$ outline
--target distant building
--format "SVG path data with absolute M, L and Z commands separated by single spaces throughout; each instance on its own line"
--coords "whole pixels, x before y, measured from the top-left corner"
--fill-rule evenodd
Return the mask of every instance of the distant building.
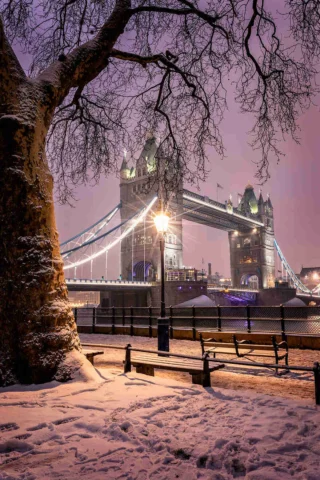
M 232 282 L 231 278 L 229 278 L 221 277 L 219 280 L 219 285 L 222 287 L 228 287 L 232 286 Z
M 309 268 L 302 267 L 299 277 L 302 283 L 305 285 L 311 290 L 313 289 L 320 284 L 320 267 L 307 267 Z
M 69 291 L 68 297 L 72 307 L 94 307 L 99 305 L 100 303 L 100 292 L 98 291 L 89 291 L 83 292 L 79 291 Z
M 202 280 L 204 279 L 199 271 L 194 268 L 189 267 L 185 267 L 180 269 L 168 268 L 166 270 L 166 280 L 169 281 L 197 281 Z

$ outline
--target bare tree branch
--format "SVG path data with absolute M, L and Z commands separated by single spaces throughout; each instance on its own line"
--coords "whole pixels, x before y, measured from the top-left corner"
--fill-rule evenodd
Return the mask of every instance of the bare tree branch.
M 38 82 L 50 83 L 53 87 L 53 92 L 49 92 L 55 99 L 54 107 L 60 104 L 69 92 L 71 88 L 78 86 L 82 87 L 96 78 L 107 65 L 110 53 L 119 36 L 122 34 L 131 14 L 130 10 L 131 0 L 117 0 L 113 11 L 108 20 L 102 27 L 99 32 L 93 39 L 77 48 L 59 61 L 52 64 L 37 77 Z
M 38 101 L 49 105 L 50 113 L 45 115 L 48 126 L 54 113 L 48 146 L 49 158 L 64 191 L 69 191 L 68 182 L 76 184 L 114 171 L 123 145 L 134 156 L 149 128 L 156 130 L 161 139 L 161 147 L 168 159 L 185 177 L 185 181 L 195 182 L 206 177 L 207 147 L 213 147 L 220 156 L 224 156 L 224 147 L 219 128 L 227 105 L 227 94 L 233 93 L 243 113 L 252 115 L 255 123 L 249 140 L 256 151 L 257 175 L 262 182 L 268 179 L 269 160 L 281 158 L 280 142 L 287 134 L 297 140 L 299 114 L 307 107 L 316 90 L 314 60 L 319 51 L 319 0 L 284 0 L 279 3 L 279 13 L 262 0 L 208 0 L 204 3 L 188 0 L 55 0 L 39 0 L 39 8 L 35 10 L 33 0 L 0 0 L 0 10 L 9 39 L 20 43 L 33 58 L 31 72 L 33 84 L 43 87 Z M 282 35 L 282 18 L 289 18 L 288 30 L 292 37 Z

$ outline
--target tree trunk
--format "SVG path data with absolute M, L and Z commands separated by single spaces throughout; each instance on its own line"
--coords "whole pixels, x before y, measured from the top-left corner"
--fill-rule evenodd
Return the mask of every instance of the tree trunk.
M 55 222 L 53 196 L 53 183 L 45 155 L 45 139 L 50 116 L 47 109 L 41 104 L 41 92 L 37 91 L 35 85 L 30 82 L 21 89 L 17 99 L 17 92 L 13 93 L 14 106 L 9 113 L 0 118 L 0 328 L 0 387 L 18 382 L 25 383 L 41 383 L 54 379 L 67 380 L 72 373 L 64 365 L 65 354 L 74 349 L 80 350 L 80 344 L 72 312 L 68 302 L 58 238 Z

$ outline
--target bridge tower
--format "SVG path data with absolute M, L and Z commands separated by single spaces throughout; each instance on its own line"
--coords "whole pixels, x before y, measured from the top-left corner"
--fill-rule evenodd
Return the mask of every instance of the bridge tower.
M 121 213 L 121 223 L 126 220 L 150 203 L 157 194 L 157 185 L 151 180 L 156 168 L 156 162 L 164 161 L 159 153 L 157 138 L 150 134 L 138 159 L 130 168 L 124 155 L 120 173 L 120 199 L 122 204 Z M 155 227 L 153 218 L 158 206 L 155 202 L 155 207 L 150 211 L 142 222 L 135 227 L 134 231 L 121 241 L 121 275 L 123 280 L 155 281 L 160 278 L 160 251 L 157 231 Z M 175 192 L 170 197 L 167 207 L 167 211 L 170 216 L 170 224 L 165 243 L 165 268 L 182 268 L 182 219 L 183 209 L 182 186 L 180 191 Z M 128 228 L 126 224 L 123 228 Z
M 234 287 L 249 286 L 260 288 L 265 288 L 274 287 L 275 273 L 274 229 L 274 224 L 273 207 L 269 195 L 265 202 L 261 192 L 257 201 L 252 184 L 248 184 L 246 187 L 240 203 L 237 209 L 242 215 L 260 220 L 265 225 L 262 227 L 258 227 L 229 232 L 230 258 L 232 283 Z

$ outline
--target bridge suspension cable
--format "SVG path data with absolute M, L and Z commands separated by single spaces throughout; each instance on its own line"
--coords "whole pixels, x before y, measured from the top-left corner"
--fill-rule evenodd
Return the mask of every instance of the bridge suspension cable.
M 76 235 L 63 242 L 60 244 L 60 248 L 72 242 L 77 243 L 76 240 L 82 237 L 87 234 L 89 238 L 86 238 L 86 242 L 87 241 L 91 238 L 99 233 L 110 221 L 113 217 L 119 210 L 121 207 L 121 203 L 120 203 L 106 215 L 92 225 L 88 227 L 84 230 Z M 98 226 L 97 231 L 93 232 L 91 230 Z M 65 251 L 60 254 L 64 255 Z
M 312 292 L 312 291 L 305 286 L 297 276 L 292 269 L 285 258 L 275 238 L 274 240 L 274 245 L 283 266 L 292 283 L 295 287 L 295 288 L 303 293 L 310 294 L 311 296 Z
M 98 232 L 95 232 L 93 236 L 90 239 L 83 242 L 70 249 L 63 252 L 63 255 L 67 256 L 78 251 L 86 250 L 89 245 L 95 244 L 104 238 L 108 237 L 112 233 L 118 231 L 123 225 L 129 224 L 129 226 L 112 242 L 105 246 L 101 246 L 97 252 L 86 254 L 84 251 L 85 258 L 81 258 L 71 263 L 64 265 L 64 269 L 65 271 L 85 264 L 92 261 L 103 254 L 109 252 L 109 250 L 122 241 L 125 237 L 131 233 L 134 229 L 146 216 L 157 200 L 158 196 L 155 196 L 148 205 L 144 207 L 128 219 L 121 223 L 102 235 L 96 236 Z M 90 232 L 90 227 L 83 232 Z M 72 238 L 80 238 L 80 234 Z M 107 219 L 108 215 L 101 220 Z M 100 223 L 96 222 L 95 227 Z M 118 205 L 116 208 L 120 208 Z M 65 245 L 67 242 L 64 242 Z

